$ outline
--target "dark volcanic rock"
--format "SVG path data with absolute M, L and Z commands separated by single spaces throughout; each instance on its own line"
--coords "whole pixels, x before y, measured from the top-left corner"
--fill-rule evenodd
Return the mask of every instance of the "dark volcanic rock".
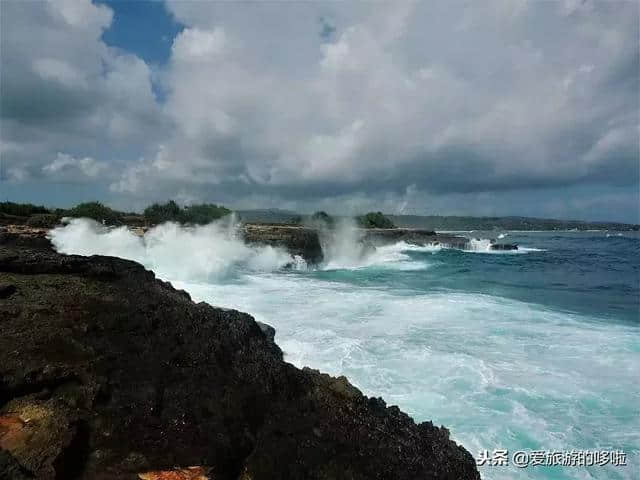
M 363 230 L 363 240 L 377 246 L 403 241 L 410 244 L 415 244 L 422 245 L 433 244 L 442 245 L 447 247 L 463 249 L 467 247 L 468 241 L 466 237 L 438 233 L 427 230 L 394 228 L 396 229 L 369 229 Z
M 308 264 L 313 265 L 322 262 L 324 257 L 317 230 L 311 228 L 295 226 L 269 225 L 245 224 L 242 228 L 241 232 L 243 240 L 247 243 L 254 244 L 268 245 L 285 249 L 292 255 L 297 255 L 303 258 Z
M 496 250 L 507 251 L 518 250 L 518 245 L 513 243 L 493 243 L 489 246 L 492 250 Z
M 282 360 L 282 352 L 263 329 L 246 313 L 193 303 L 187 294 L 171 287 L 134 262 L 108 257 L 63 256 L 48 249 L 13 245 L 0 245 L 0 283 L 17 287 L 16 293 L 0 301 L 0 479 L 135 479 L 143 472 L 201 466 L 208 478 L 217 480 L 280 479 L 479 479 L 472 455 L 449 439 L 448 431 L 428 423 L 416 424 L 396 407 L 387 407 L 383 400 L 365 397 L 343 377 L 334 378 L 309 369 L 300 370 Z
M 39 248 L 52 248 L 52 245 L 47 236 L 48 229 L 37 228 L 21 225 L 9 225 L 7 226 L 0 226 L 0 244 L 7 246 L 15 246 Z
M 274 328 L 271 326 L 262 322 L 256 321 L 256 323 L 260 328 L 270 342 L 275 342 L 275 336 L 276 332 Z
M 9 297 L 15 293 L 17 289 L 15 285 L 9 284 L 0 284 L 0 299 L 4 299 Z

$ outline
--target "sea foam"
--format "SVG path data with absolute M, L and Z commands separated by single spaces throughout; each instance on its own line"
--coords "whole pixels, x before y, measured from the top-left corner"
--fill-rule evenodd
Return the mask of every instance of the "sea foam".
M 238 238 L 236 224 L 224 221 L 202 226 L 185 227 L 172 223 L 165 223 L 151 229 L 142 236 L 137 235 L 126 227 L 110 228 L 88 219 L 69 219 L 66 225 L 51 230 L 49 236 L 55 248 L 61 253 L 87 255 L 95 254 L 116 256 L 136 261 L 151 269 L 161 278 L 168 280 L 197 281 L 222 281 L 228 276 L 240 270 L 263 272 L 278 270 L 286 266 L 305 268 L 304 260 L 298 258 L 294 258 L 283 249 L 266 246 L 248 246 Z

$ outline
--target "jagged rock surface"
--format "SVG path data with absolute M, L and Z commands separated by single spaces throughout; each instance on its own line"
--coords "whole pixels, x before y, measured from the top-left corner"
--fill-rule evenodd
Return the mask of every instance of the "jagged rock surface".
M 108 257 L 65 256 L 55 253 L 38 241 L 11 241 L 7 235 L 0 243 L 0 283 L 4 293 L 0 301 L 0 479 L 137 479 L 139 473 L 199 465 L 211 480 L 279 479 L 479 479 L 474 460 L 466 450 L 449 439 L 448 430 L 425 423 L 417 425 L 396 407 L 387 407 L 381 399 L 365 397 L 343 377 L 334 378 L 309 369 L 300 370 L 282 360 L 282 352 L 270 337 L 271 331 L 244 313 L 193 303 L 187 293 L 174 289 L 134 262 Z

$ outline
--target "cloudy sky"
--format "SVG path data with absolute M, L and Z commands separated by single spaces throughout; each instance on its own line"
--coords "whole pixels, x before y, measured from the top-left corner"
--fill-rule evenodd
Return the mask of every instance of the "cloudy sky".
M 335 213 L 356 213 L 373 208 L 391 213 L 430 214 L 514 215 L 639 222 L 639 48 L 638 3 L 634 1 L 444 1 L 352 3 L 168 1 L 164 2 L 0 1 L 1 32 L 1 200 L 26 201 L 63 206 L 96 198 L 119 208 L 138 209 L 151 201 L 174 198 L 181 202 L 207 201 L 243 208 L 279 207 L 307 211 L 322 209 Z

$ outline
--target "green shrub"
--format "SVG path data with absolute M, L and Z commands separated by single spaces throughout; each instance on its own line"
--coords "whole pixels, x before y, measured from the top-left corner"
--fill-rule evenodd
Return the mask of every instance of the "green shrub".
M 359 225 L 363 228 L 396 228 L 392 221 L 380 212 L 370 212 L 365 215 L 357 217 L 356 219 Z
M 180 218 L 182 210 L 179 205 L 172 200 L 171 200 L 165 204 L 161 204 L 155 203 L 145 209 L 143 213 L 144 216 L 150 223 L 157 224 L 169 221 L 181 222 Z
M 49 213 L 49 210 L 43 206 L 39 206 L 31 204 L 22 204 L 6 201 L 8 202 L 0 202 L 0 213 L 17 216 L 29 216 L 35 214 L 45 214 Z
M 232 212 L 227 208 L 213 204 L 201 204 L 193 205 L 181 208 L 175 201 L 171 200 L 164 204 L 154 204 L 148 207 L 144 211 L 144 216 L 151 224 L 158 224 L 170 221 L 179 223 L 202 224 L 207 224 Z
M 85 202 L 87 203 L 82 203 L 68 210 L 63 213 L 67 216 L 79 218 L 90 218 L 102 223 L 109 225 L 118 225 L 122 224 L 122 213 L 108 207 L 99 202 Z
M 183 209 L 182 218 L 183 218 L 182 223 L 203 224 L 207 224 L 231 213 L 231 211 L 225 207 L 212 204 L 198 204 L 194 205 L 188 206 Z

